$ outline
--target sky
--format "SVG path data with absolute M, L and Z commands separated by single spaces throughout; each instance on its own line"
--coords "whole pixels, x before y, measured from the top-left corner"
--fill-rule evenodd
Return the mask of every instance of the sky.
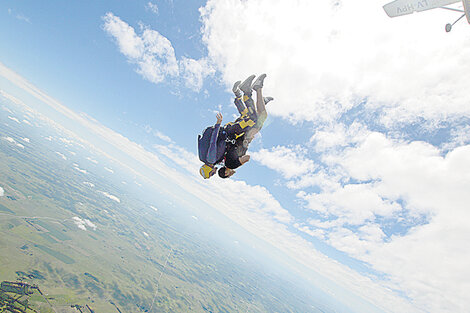
M 391 19 L 381 8 L 387 1 L 345 2 L 341 1 L 231 0 L 187 1 L 180 0 L 48 2 L 5 0 L 0 3 L 0 87 L 3 96 L 10 96 L 13 84 L 102 139 L 142 165 L 134 170 L 144 176 L 151 172 L 166 176 L 187 192 L 220 211 L 248 232 L 257 236 L 307 268 L 313 269 L 346 290 L 388 312 L 464 312 L 470 305 L 467 294 L 470 289 L 470 227 L 470 192 L 470 95 L 467 91 L 470 78 L 470 27 L 464 20 L 455 25 L 451 33 L 444 32 L 444 25 L 459 18 L 459 13 L 443 10 L 434 10 Z M 232 82 L 260 73 L 267 73 L 263 93 L 276 99 L 267 106 L 268 118 L 261 132 L 249 147 L 250 162 L 240 168 L 231 180 L 202 180 L 198 173 L 197 136 L 206 127 L 216 122 L 215 114 L 220 111 L 227 123 L 236 117 L 231 91 Z M 119 157 L 103 148 L 110 157 Z

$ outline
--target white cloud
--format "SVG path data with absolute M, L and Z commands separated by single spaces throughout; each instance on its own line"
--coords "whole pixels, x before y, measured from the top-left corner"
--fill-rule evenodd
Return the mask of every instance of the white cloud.
M 291 189 L 303 189 L 308 188 L 314 186 L 321 188 L 323 190 L 335 190 L 341 186 L 341 182 L 342 177 L 333 173 L 327 172 L 329 171 L 325 169 L 321 168 L 314 173 L 308 173 L 305 175 L 301 176 L 297 179 L 289 181 L 286 184 L 287 187 Z
M 143 233 L 145 237 L 149 237 L 148 233 L 144 232 Z
M 20 122 L 16 117 L 8 116 L 9 119 L 14 121 L 18 123 L 20 123 Z
M 112 200 L 117 202 L 119 203 L 122 201 L 119 198 L 106 192 L 102 191 L 97 191 L 100 193 Z
M 156 137 L 164 141 L 169 143 L 173 142 L 171 138 L 160 131 L 158 130 L 153 130 L 151 126 L 147 125 L 145 126 L 145 130 L 148 134 L 152 134 Z
M 155 14 L 159 14 L 157 13 L 159 12 L 157 4 L 153 3 L 149 1 L 146 5 L 145 8 Z
M 77 227 L 82 230 L 85 231 L 87 230 L 87 227 L 91 228 L 94 230 L 96 230 L 97 226 L 89 220 L 87 219 L 82 219 L 79 217 L 74 217 L 72 218 Z
M 228 180 L 222 180 L 217 177 L 215 177 L 201 185 L 199 171 L 200 163 L 196 155 L 174 144 L 166 146 L 157 146 L 159 152 L 175 162 L 180 168 L 185 169 L 187 173 L 174 172 L 172 175 L 176 181 L 180 182 L 182 187 L 213 205 L 221 207 L 230 204 L 230 211 L 242 210 L 233 214 L 239 216 L 254 214 L 258 214 L 268 219 L 283 223 L 288 223 L 294 219 L 268 191 L 265 187 L 259 186 L 251 186 L 242 181 Z M 224 199 L 213 198 L 206 196 L 209 190 L 217 194 L 224 195 Z M 192 179 L 185 178 L 188 174 Z M 230 190 L 230 193 L 225 192 L 224 190 Z M 226 209 L 222 210 L 227 213 Z
M 447 150 L 448 151 L 460 146 L 467 145 L 465 144 L 470 144 L 470 125 L 465 125 L 461 126 L 458 126 L 452 129 L 450 134 L 451 138 L 449 142 L 444 143 L 442 146 L 443 150 Z
M 12 9 L 8 9 L 8 14 L 10 15 L 14 15 L 15 18 L 21 21 L 26 22 L 26 23 L 31 24 L 30 18 L 26 17 L 24 14 L 20 13 L 14 13 L 14 11 Z
M 31 22 L 29 18 L 21 14 L 19 14 L 15 17 L 19 20 L 25 21 L 26 22 L 30 24 L 31 24 Z
M 11 143 L 16 143 L 16 142 L 13 138 L 9 137 L 2 137 L 3 139 Z
M 67 157 L 61 153 L 59 152 L 54 152 L 62 158 L 62 159 L 67 160 Z
M 95 164 L 98 164 L 98 161 L 95 160 L 90 157 L 87 157 L 86 159 Z
M 74 222 L 79 229 L 86 231 L 86 227 L 84 221 L 78 217 L 73 217 Z
M 28 138 L 22 138 L 22 140 L 28 143 L 30 142 L 30 139 Z
M 76 164 L 74 164 L 74 169 L 81 173 L 85 174 L 89 174 L 88 173 L 86 170 L 79 168 L 80 167 Z
M 90 187 L 94 187 L 95 185 L 93 183 L 89 182 L 84 182 L 82 183 Z
M 178 62 L 176 58 L 174 49 L 170 41 L 157 31 L 141 25 L 141 35 L 137 34 L 134 28 L 109 11 L 103 18 L 104 22 L 104 30 L 115 39 L 121 53 L 127 57 L 129 62 L 137 65 L 137 73 L 141 75 L 144 79 L 156 84 L 163 82 L 167 78 L 175 78 L 179 76 L 183 79 L 187 87 L 197 92 L 202 88 L 204 78 L 214 73 L 215 71 L 208 58 L 197 60 L 184 57 Z
M 294 226 L 296 228 L 302 232 L 303 232 L 313 237 L 319 238 L 320 239 L 324 239 L 324 237 L 325 231 L 321 229 L 312 229 L 307 226 L 296 223 Z
M 154 134 L 157 138 L 159 138 L 164 141 L 169 142 L 169 143 L 172 142 L 171 138 L 167 136 L 161 132 L 159 131 L 155 131 Z
M 314 135 L 311 137 L 310 142 L 314 143 L 316 152 L 322 152 L 333 149 L 341 149 L 353 144 L 360 142 L 367 136 L 369 132 L 364 125 L 357 122 L 353 122 L 348 128 L 346 125 L 339 123 L 334 124 L 326 127 L 322 129 L 315 131 Z
M 1 186 L 0 189 L 0 197 L 4 196 L 4 190 Z
M 111 169 L 107 167 L 104 167 L 105 170 L 111 173 L 113 173 L 115 172 Z
M 204 80 L 206 77 L 215 73 L 215 69 L 211 65 L 209 59 L 205 58 L 198 60 L 183 57 L 179 62 L 180 67 L 181 71 L 181 75 L 185 82 L 185 86 L 195 91 L 201 90 Z
M 89 220 L 87 219 L 84 220 L 84 221 L 86 225 L 87 226 L 94 229 L 95 231 L 97 227 L 97 226 Z
M 65 144 L 68 145 L 72 145 L 74 143 L 73 140 L 72 140 L 65 138 L 61 138 L 63 137 L 59 138 L 59 142 L 60 141 Z
M 111 13 L 107 13 L 103 18 L 104 22 L 104 30 L 115 39 L 118 46 L 122 54 L 126 56 L 130 62 L 137 65 L 137 72 L 150 82 L 159 83 L 163 81 L 166 76 L 174 76 L 178 75 L 178 66 L 173 48 L 169 40 L 163 36 L 157 31 L 145 28 L 140 36 L 136 34 L 135 30 L 131 26 L 124 22 L 118 17 Z
M 16 142 L 13 138 L 9 137 L 3 137 L 1 138 L 9 142 L 22 149 L 24 149 L 24 145 L 21 144 Z
M 29 120 L 23 119 L 22 122 L 31 126 L 32 126 L 31 122 L 27 121 Z
M 313 161 L 305 157 L 306 151 L 299 146 L 292 147 L 292 148 L 280 146 L 276 146 L 269 150 L 265 149 L 261 149 L 260 151 L 252 153 L 253 159 L 270 168 L 282 174 L 285 179 L 290 179 L 315 170 L 315 165 Z
M 402 209 L 401 206 L 392 200 L 386 199 L 377 192 L 378 187 L 373 184 L 349 184 L 330 193 L 310 194 L 312 195 L 301 197 L 308 202 L 307 207 L 317 212 L 325 214 L 330 218 L 333 217 L 342 219 L 344 224 L 355 225 L 361 225 L 379 215 L 385 217 L 391 217 L 393 213 Z
M 160 155 L 162 155 L 168 158 L 174 162 L 179 166 L 193 173 L 198 172 L 198 168 L 201 166 L 199 160 L 194 153 L 189 152 L 183 148 L 175 144 L 171 143 L 168 145 L 154 145 L 154 147 Z

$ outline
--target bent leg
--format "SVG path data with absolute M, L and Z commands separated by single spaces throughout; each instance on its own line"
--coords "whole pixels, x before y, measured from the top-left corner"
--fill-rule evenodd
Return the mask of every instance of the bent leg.
M 249 113 L 249 114 L 253 114 L 257 111 L 255 108 L 254 102 L 251 96 L 252 95 L 246 95 L 246 94 L 242 97 L 236 97 L 234 101 L 234 103 L 240 115 L 243 115 Z
M 253 99 L 252 100 L 251 92 L 250 94 L 246 94 L 243 96 L 243 100 L 246 106 L 250 112 L 252 114 L 256 112 L 256 111 Z
M 241 116 L 244 112 L 245 112 L 246 108 L 245 104 L 242 99 L 242 97 L 237 97 L 234 99 L 234 103 L 237 108 L 238 111 Z

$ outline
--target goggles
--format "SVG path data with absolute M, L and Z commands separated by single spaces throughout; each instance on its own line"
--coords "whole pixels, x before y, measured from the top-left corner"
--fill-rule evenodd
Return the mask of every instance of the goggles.
M 215 174 L 217 170 L 217 167 L 210 167 L 209 165 L 205 164 L 201 166 L 200 171 L 199 171 L 201 175 L 204 179 L 208 179 L 209 178 Z

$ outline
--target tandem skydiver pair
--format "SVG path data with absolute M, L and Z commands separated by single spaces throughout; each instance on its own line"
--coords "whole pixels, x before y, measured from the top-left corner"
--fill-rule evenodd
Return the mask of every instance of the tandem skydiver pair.
M 218 171 L 218 175 L 222 178 L 227 178 L 231 176 L 235 173 L 235 169 L 239 167 L 250 160 L 250 156 L 246 154 L 249 144 L 262 127 L 267 117 L 265 105 L 274 98 L 270 97 L 263 97 L 262 90 L 266 74 L 262 74 L 253 82 L 255 75 L 251 75 L 243 82 L 237 80 L 232 89 L 235 95 L 234 103 L 240 115 L 236 120 L 221 127 L 221 123 L 223 118 L 219 112 L 216 116 L 217 120 L 215 125 L 206 128 L 201 135 L 198 136 L 198 149 L 199 159 L 204 163 L 200 169 L 201 176 L 205 179 L 212 177 Z M 252 97 L 252 93 L 254 89 L 256 93 L 256 108 Z M 219 170 L 216 166 L 220 164 L 224 164 Z

